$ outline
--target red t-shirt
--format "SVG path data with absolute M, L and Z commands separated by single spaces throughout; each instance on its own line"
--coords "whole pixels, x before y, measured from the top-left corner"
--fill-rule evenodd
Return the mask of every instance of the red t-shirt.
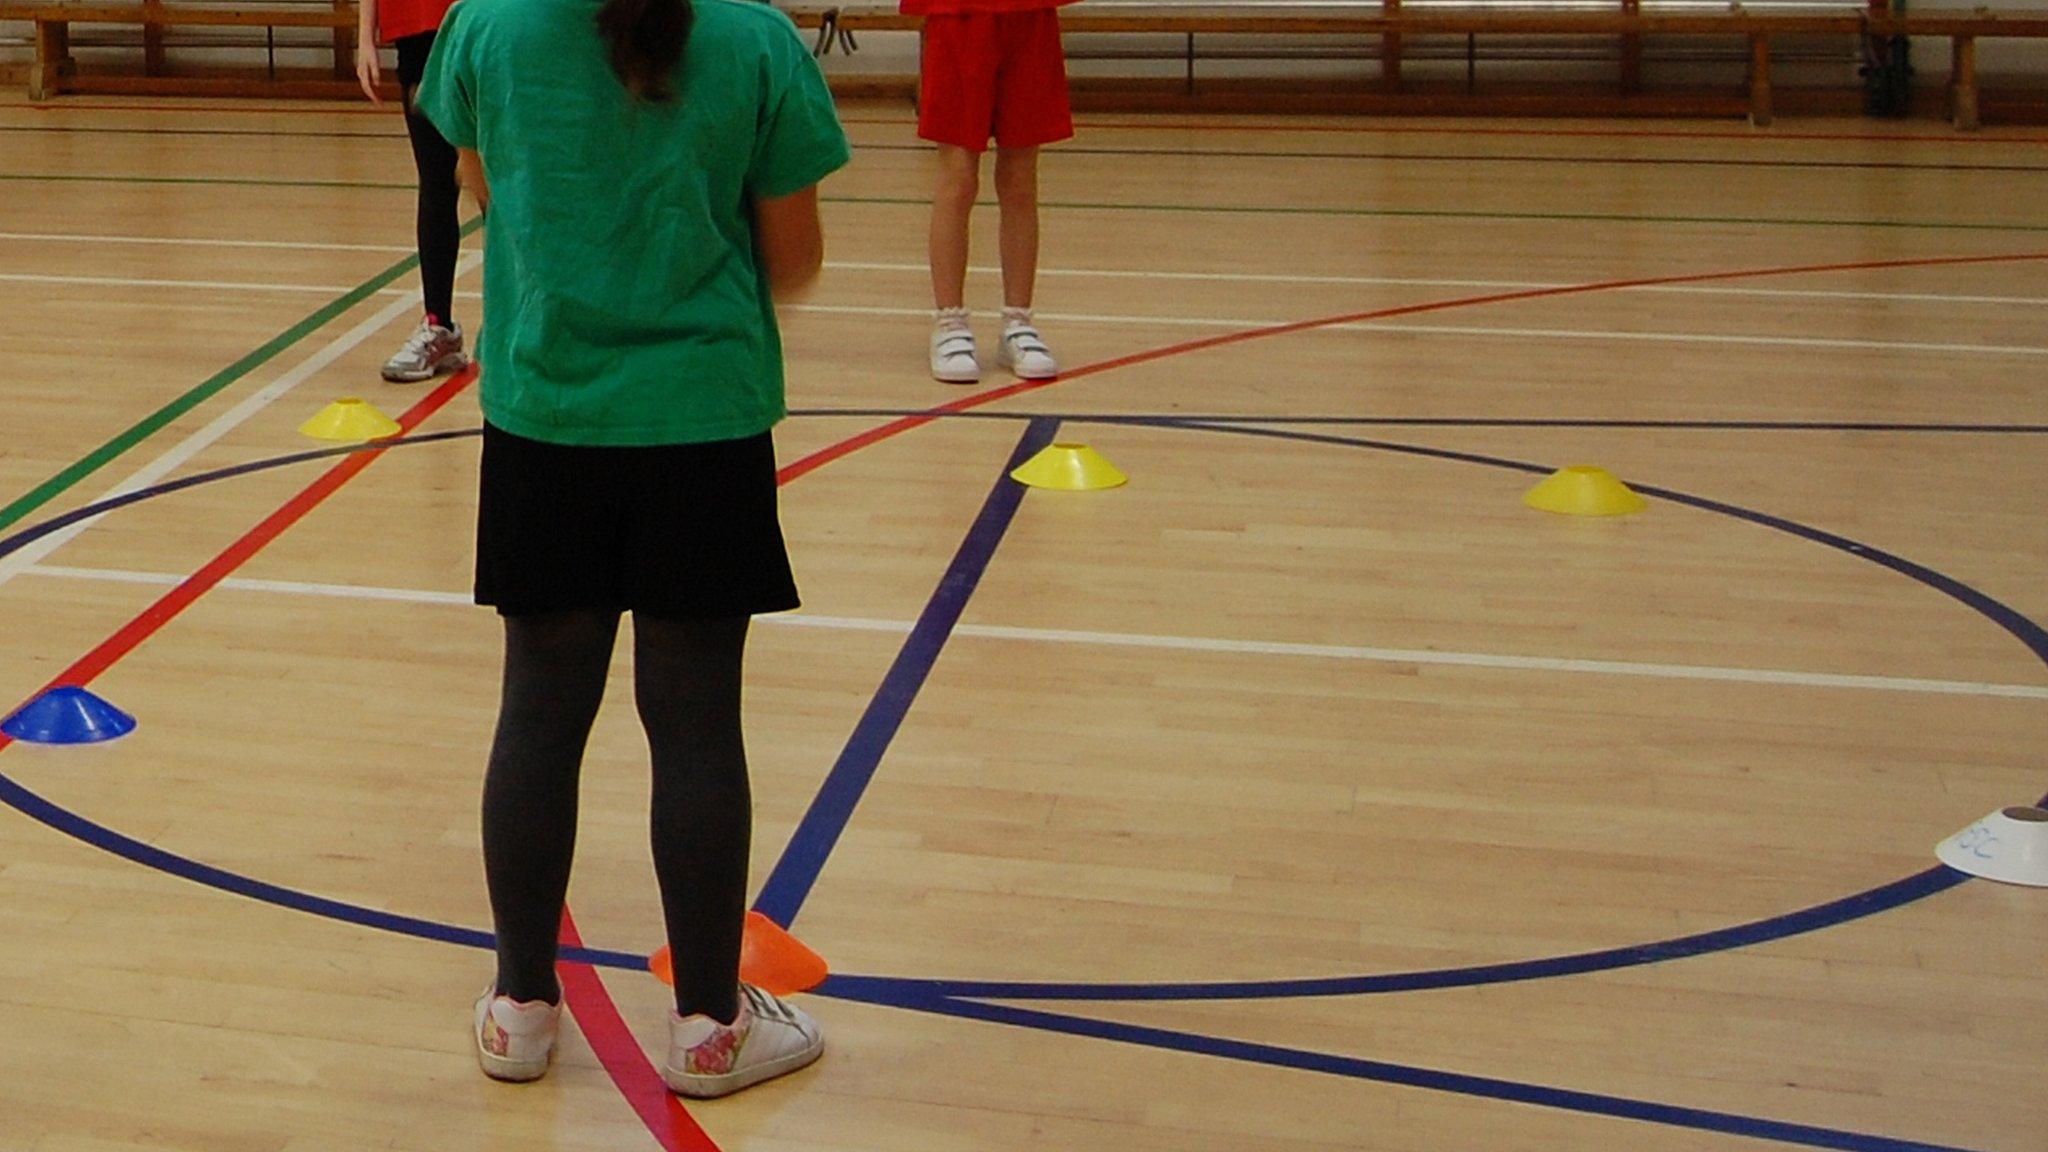
M 900 0 L 900 13 L 907 15 L 949 15 L 983 13 L 1002 13 L 1051 9 L 1073 3 L 1078 0 Z
M 405 37 L 437 31 L 453 0 L 378 0 L 377 27 L 380 42 L 388 44 Z

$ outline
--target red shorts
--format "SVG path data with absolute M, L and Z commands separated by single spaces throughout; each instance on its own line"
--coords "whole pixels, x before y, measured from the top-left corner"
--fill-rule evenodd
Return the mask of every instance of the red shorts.
M 923 139 L 983 152 L 992 136 L 1001 148 L 1030 148 L 1066 139 L 1074 135 L 1059 20 L 1054 8 L 1022 11 L 932 14 L 924 19 L 919 134 Z

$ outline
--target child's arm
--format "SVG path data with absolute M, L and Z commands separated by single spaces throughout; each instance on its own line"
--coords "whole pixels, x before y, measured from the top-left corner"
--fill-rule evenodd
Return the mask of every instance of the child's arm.
M 801 299 L 814 284 L 822 267 L 824 247 L 816 184 L 791 194 L 758 201 L 755 206 L 756 232 L 772 295 L 779 300 Z
M 480 153 L 474 149 L 462 148 L 458 150 L 456 173 L 457 184 L 475 199 L 481 212 L 488 212 L 490 195 L 488 183 Z
M 356 73 L 362 90 L 376 104 L 381 105 L 381 98 L 377 90 L 381 80 L 381 68 L 376 37 L 378 0 L 360 0 L 356 57 Z

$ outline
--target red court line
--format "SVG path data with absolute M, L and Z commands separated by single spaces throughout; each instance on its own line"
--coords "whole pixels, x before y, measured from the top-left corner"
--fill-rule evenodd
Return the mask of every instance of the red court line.
M 324 474 L 108 638 L 57 675 L 46 687 L 85 686 L 130 653 L 387 451 L 381 448 L 346 455 Z M 396 419 L 404 433 L 414 429 L 470 384 L 478 374 L 474 365 L 452 376 Z M 0 748 L 8 742 L 0 734 Z
M 220 553 L 59 674 L 43 690 L 63 686 L 84 687 L 128 655 L 369 466 L 388 449 L 378 448 L 347 455 Z M 588 965 L 563 963 L 560 967 L 565 997 L 581 1029 L 616 1086 L 667 1152 L 718 1152 L 716 1146 L 669 1091 L 624 1023 L 595 970 Z M 404 434 L 416 428 L 477 379 L 479 369 L 474 363 L 440 385 L 396 419 Z M 573 946 L 582 943 L 565 907 L 562 938 Z M 14 742 L 0 732 L 0 750 Z
M 717 1146 L 671 1091 L 625 1023 L 593 965 L 564 961 L 557 964 L 564 998 L 583 1033 L 615 1085 L 666 1152 L 718 1152 Z M 570 947 L 584 946 L 569 908 L 564 907 L 559 942 Z
M 1282 324 L 1207 337 L 1090 364 L 1045 381 L 1024 381 L 980 392 L 871 429 L 785 465 L 777 475 L 783 485 L 857 451 L 929 423 L 948 414 L 968 411 L 1039 389 L 1123 368 L 1207 349 L 1334 326 L 1483 305 L 1637 288 L 1724 280 L 1854 271 L 2004 263 L 2048 260 L 2048 251 L 2041 252 L 1952 257 L 1910 258 L 1688 274 L 1607 281 L 1433 301 Z
M 389 450 L 378 448 L 347 455 L 240 538 L 51 680 L 44 690 L 61 686 L 85 687 L 132 652 Z M 672 1096 L 623 1021 L 597 974 L 589 965 L 565 963 L 560 967 L 565 995 L 580 1027 L 617 1087 L 667 1152 L 718 1152 L 711 1140 Z M 440 385 L 396 419 L 404 434 L 416 428 L 477 379 L 479 369 L 473 364 Z M 562 938 L 573 945 L 582 943 L 565 907 Z M 0 732 L 0 750 L 14 742 Z

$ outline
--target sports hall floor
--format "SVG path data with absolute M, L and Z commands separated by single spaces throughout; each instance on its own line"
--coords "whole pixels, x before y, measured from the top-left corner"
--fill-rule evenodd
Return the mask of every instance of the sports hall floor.
M 642 967 L 660 935 L 644 833 L 644 751 L 625 691 L 607 702 L 586 774 L 565 1051 L 547 1082 L 506 1088 L 476 1073 L 464 1023 L 488 964 L 475 812 L 498 672 L 495 618 L 466 604 L 479 415 L 469 378 L 409 389 L 376 378 L 412 318 L 410 154 L 394 117 L 355 106 L 70 100 L 40 108 L 0 98 L 0 712 L 56 680 L 86 683 L 141 722 L 110 745 L 0 748 L 0 1148 L 8 1152 L 458 1152 L 462 1150 L 1691 1152 L 1782 1148 L 2048 1150 L 2048 896 L 1939 869 L 1932 845 L 1989 811 L 2048 792 L 2048 387 L 2048 133 L 1847 120 L 1718 123 L 1234 120 L 1092 115 L 1046 162 L 1041 322 L 1070 371 L 1051 387 L 947 389 L 923 375 L 926 154 L 901 106 L 849 106 L 857 160 L 825 188 L 830 266 L 814 299 L 785 315 L 793 417 L 780 431 L 786 522 L 807 607 L 757 626 L 748 677 L 761 904 L 831 962 L 834 978 L 809 998 L 830 1048 L 810 1072 L 685 1113 L 651 1079 L 665 992 Z M 1530 511 L 1519 498 L 1550 467 L 1602 464 L 1650 497 L 1640 515 L 1593 521 Z M 1089 442 L 1133 478 L 1106 493 L 1026 492 L 1003 478 L 1006 462 L 1051 437 Z M 412 430 L 384 451 L 336 454 L 295 429 L 331 399 L 366 397 Z M 978 266 L 992 263 L 994 211 L 978 216 Z M 473 253 L 458 318 L 478 321 Z M 985 312 L 999 302 L 986 268 L 970 291 Z

